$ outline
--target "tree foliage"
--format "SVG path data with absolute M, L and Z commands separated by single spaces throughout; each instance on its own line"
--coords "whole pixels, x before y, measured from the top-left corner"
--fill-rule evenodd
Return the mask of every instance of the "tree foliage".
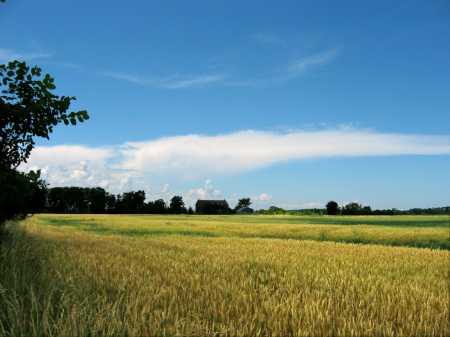
M 345 215 L 357 215 L 361 214 L 362 208 L 363 208 L 362 205 L 356 202 L 351 202 L 346 205 L 342 207 L 342 214 Z
M 329 201 L 326 206 L 327 214 L 330 215 L 335 215 L 339 214 L 339 210 L 340 211 L 338 203 L 334 201 Z
M 165 214 L 167 211 L 167 209 L 165 201 L 163 199 L 159 199 L 154 201 L 154 210 L 155 214 Z
M 170 204 L 169 209 L 171 213 L 176 214 L 183 214 L 187 213 L 187 211 L 183 200 L 181 196 L 175 196 L 170 200 Z
M 139 208 L 138 212 L 142 214 L 164 214 L 168 213 L 168 209 L 164 200 L 162 199 L 157 199 L 159 200 L 151 201 L 145 203 Z
M 22 162 L 26 162 L 35 144 L 34 137 L 40 137 L 49 139 L 49 134 L 53 132 L 53 127 L 60 123 L 75 125 L 79 122 L 83 122 L 90 118 L 86 111 L 67 112 L 72 101 L 76 97 L 56 96 L 51 91 L 55 89 L 54 80 L 48 73 L 41 79 L 41 69 L 36 66 L 32 68 L 28 67 L 25 62 L 14 61 L 6 65 L 0 65 L 0 86 L 7 87 L 1 91 L 0 102 L 0 169 L 17 168 Z
M 122 209 L 120 213 L 124 213 L 129 214 L 137 213 L 139 209 L 144 203 L 145 199 L 146 199 L 144 190 L 139 190 L 137 191 L 126 192 L 124 192 L 119 200 L 121 200 L 121 205 Z
M 0 171 L 0 230 L 4 221 L 14 219 L 22 219 L 30 213 L 34 213 L 43 210 L 45 207 L 45 199 L 46 187 L 45 183 L 39 178 L 39 174 L 32 171 L 26 174 L 15 170 L 10 170 L 6 171 Z M 1 232 L 0 234 L 0 244 L 1 242 Z
M 35 144 L 35 137 L 49 138 L 49 134 L 53 132 L 53 127 L 60 123 L 75 125 L 79 122 L 83 122 L 90 118 L 86 111 L 68 112 L 71 101 L 75 100 L 75 97 L 58 96 L 52 93 L 55 88 L 54 79 L 49 75 L 41 76 L 42 70 L 36 66 L 29 68 L 25 62 L 14 61 L 0 65 L 0 178 L 1 185 L 0 196 L 0 232 L 5 221 L 19 216 L 23 217 L 44 207 L 46 190 L 46 184 L 40 178 L 40 171 L 25 173 L 17 171 L 17 167 L 28 159 Z
M 100 187 L 96 187 L 94 188 L 85 188 L 85 196 L 87 200 L 89 212 L 91 213 L 98 214 L 104 213 L 107 209 L 107 203 L 109 194 L 102 188 Z
M 238 211 L 240 209 L 245 208 L 250 206 L 252 202 L 251 202 L 250 198 L 241 198 L 243 199 L 239 199 L 238 203 L 235 207 L 235 210 Z

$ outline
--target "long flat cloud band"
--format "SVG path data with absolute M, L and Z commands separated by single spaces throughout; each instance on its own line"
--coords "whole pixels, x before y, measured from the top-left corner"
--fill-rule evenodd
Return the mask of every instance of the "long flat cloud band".
M 169 137 L 147 142 L 128 142 L 120 151 L 124 158 L 123 167 L 129 169 L 146 170 L 179 170 L 212 171 L 216 173 L 238 172 L 252 170 L 287 161 L 324 157 L 357 156 L 421 155 L 441 155 L 450 154 L 450 136 L 411 135 L 378 133 L 369 131 L 347 130 L 314 131 L 308 132 L 296 132 L 284 134 L 249 130 L 226 135 L 210 136 L 191 135 L 174 137 Z
M 259 169 L 279 163 L 318 158 L 337 157 L 408 155 L 450 155 L 450 135 L 421 135 L 378 133 L 370 130 L 359 130 L 348 128 L 336 129 L 338 130 L 304 131 L 281 133 L 248 130 L 229 134 L 211 136 L 191 135 L 168 137 L 149 141 L 133 142 L 107 147 L 92 148 L 76 145 L 62 145 L 50 147 L 38 147 L 33 151 L 28 163 L 22 168 L 46 168 L 48 177 L 51 181 L 51 173 L 55 168 L 69 165 L 73 168 L 74 163 L 87 162 L 89 166 L 105 172 L 103 179 L 117 179 L 118 172 L 142 172 L 154 175 L 172 175 L 189 179 L 210 177 L 216 175 L 229 175 Z M 109 169 L 114 174 L 106 174 Z

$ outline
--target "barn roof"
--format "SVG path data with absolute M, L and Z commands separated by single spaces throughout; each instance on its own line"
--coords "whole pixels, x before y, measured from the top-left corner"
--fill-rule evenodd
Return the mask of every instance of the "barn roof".
M 219 214 L 225 214 L 229 213 L 229 206 L 227 201 L 225 200 L 202 200 L 198 199 L 195 205 L 196 207 L 196 213 L 202 214 L 203 212 L 203 208 L 205 204 L 214 204 Z
M 207 203 L 212 203 L 221 205 L 226 206 L 228 206 L 228 202 L 225 200 L 202 200 L 198 199 L 196 203 L 196 205 L 203 205 Z

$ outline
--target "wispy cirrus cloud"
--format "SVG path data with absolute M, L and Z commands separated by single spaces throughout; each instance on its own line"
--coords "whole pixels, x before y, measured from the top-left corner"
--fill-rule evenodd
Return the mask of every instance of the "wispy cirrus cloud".
M 240 77 L 238 72 L 234 72 L 234 77 L 227 73 L 211 74 L 175 74 L 164 77 L 143 76 L 124 72 L 112 71 L 108 71 L 98 72 L 99 75 L 138 84 L 167 89 L 201 88 L 212 85 L 243 87 L 252 87 L 278 85 L 294 80 L 313 68 L 323 66 L 333 61 L 340 53 L 338 47 L 328 50 L 299 58 L 282 66 L 277 66 L 277 71 L 265 69 L 261 69 L 261 73 L 269 73 L 269 75 L 258 78 L 244 78 Z M 265 43 L 275 43 L 277 38 L 269 35 L 260 34 L 256 37 Z
M 282 85 L 297 79 L 304 75 L 308 72 L 321 67 L 325 66 L 335 60 L 340 54 L 338 47 L 325 51 L 298 58 L 281 66 L 279 66 L 277 70 L 266 76 L 258 78 L 236 79 L 229 79 L 223 83 L 226 85 L 241 87 L 264 87 L 276 85 Z
M 83 70 L 99 75 L 141 85 L 149 86 L 166 89 L 176 89 L 199 88 L 214 85 L 229 86 L 252 87 L 278 85 L 291 81 L 303 75 L 312 68 L 326 65 L 334 60 L 339 54 L 339 50 L 336 48 L 299 58 L 283 66 L 273 65 L 279 70 L 269 75 L 258 78 L 244 78 L 240 77 L 238 72 L 234 72 L 234 76 L 224 72 L 219 73 L 187 74 L 180 74 L 176 73 L 171 75 L 161 77 L 137 75 L 118 71 L 95 71 Z M 0 63 L 6 63 L 15 60 L 22 60 L 29 61 L 41 58 L 50 58 L 56 54 L 52 52 L 22 52 L 9 49 L 0 48 Z M 259 33 L 253 38 L 264 44 L 276 44 L 280 43 L 280 39 L 274 35 Z M 68 68 L 83 69 L 83 67 L 79 65 L 71 63 L 54 61 L 53 64 Z M 261 73 L 271 73 L 270 69 L 261 69 Z
M 262 45 L 278 45 L 282 44 L 282 39 L 276 35 L 272 33 L 268 33 L 258 32 L 252 36 L 252 39 Z
M 183 77 L 172 79 L 168 79 L 160 82 L 160 86 L 164 88 L 175 89 L 192 87 L 193 86 L 201 86 L 209 84 L 219 83 L 224 80 L 222 76 L 214 75 L 202 75 L 198 76 L 189 76 L 182 78 Z
M 54 56 L 55 54 L 56 53 L 48 52 L 21 52 L 9 49 L 6 49 L 0 48 L 0 63 L 5 63 L 10 62 L 16 60 L 21 60 L 30 61 L 34 59 L 44 58 L 48 58 Z
M 304 74 L 308 70 L 313 67 L 322 66 L 327 64 L 334 60 L 340 53 L 338 48 L 331 49 L 321 52 L 297 59 L 287 66 L 284 71 L 286 76 L 285 79 L 292 79 Z
M 126 81 L 133 83 L 167 89 L 181 89 L 193 87 L 201 87 L 206 85 L 211 84 L 219 83 L 223 81 L 223 76 L 206 74 L 200 75 L 173 75 L 168 77 L 162 78 L 143 77 L 119 72 L 101 72 L 100 75 Z
M 105 72 L 99 72 L 98 74 L 102 76 L 108 77 L 133 83 L 147 85 L 153 85 L 155 81 L 146 78 L 128 74 L 121 72 L 107 71 L 103 71 Z

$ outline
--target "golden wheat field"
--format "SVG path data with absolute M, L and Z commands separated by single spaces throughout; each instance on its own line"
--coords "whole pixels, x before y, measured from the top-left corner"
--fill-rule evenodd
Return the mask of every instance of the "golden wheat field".
M 419 242 L 424 237 L 449 239 L 449 226 L 411 226 L 364 224 L 312 224 L 313 220 L 275 217 L 232 217 L 56 215 L 38 215 L 11 229 L 6 254 L 0 265 L 0 335 L 9 336 L 317 336 L 450 336 L 450 269 L 450 254 L 448 250 L 388 246 L 386 238 L 398 237 L 395 243 L 415 237 Z M 380 244 L 358 244 L 329 241 L 321 233 L 334 237 L 378 238 Z M 380 223 L 391 221 L 380 217 Z M 307 240 L 307 234 L 315 237 Z

